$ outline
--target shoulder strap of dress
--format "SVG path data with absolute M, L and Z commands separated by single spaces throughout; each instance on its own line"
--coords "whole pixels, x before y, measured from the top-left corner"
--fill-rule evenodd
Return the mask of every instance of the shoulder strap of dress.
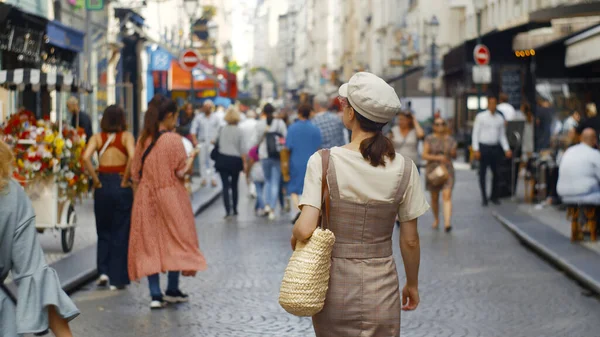
M 319 151 L 322 161 L 322 171 L 321 194 L 322 198 L 321 209 L 321 216 L 319 220 L 319 224 L 323 230 L 329 227 L 330 203 L 330 195 L 327 180 L 327 172 L 329 167 L 330 155 L 330 149 L 324 149 Z
M 404 159 L 404 167 L 401 179 L 398 186 L 395 199 L 398 203 L 402 202 L 409 183 L 410 183 L 410 179 L 412 175 L 413 161 L 405 156 Z

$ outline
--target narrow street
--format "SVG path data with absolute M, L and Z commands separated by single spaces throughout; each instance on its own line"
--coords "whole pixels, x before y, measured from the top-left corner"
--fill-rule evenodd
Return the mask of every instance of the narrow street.
M 431 230 L 432 217 L 430 212 L 420 220 L 422 259 L 420 279 L 421 304 L 417 311 L 402 314 L 402 336 L 528 336 L 565 336 L 590 337 L 599 336 L 597 323 L 600 319 L 600 302 L 594 297 L 587 296 L 585 290 L 527 249 L 490 215 L 493 208 L 481 209 L 474 171 L 458 171 L 454 199 L 455 204 L 454 229 L 451 234 Z M 209 263 L 209 269 L 193 278 L 182 278 L 182 289 L 190 294 L 191 303 L 168 307 L 162 311 L 150 312 L 146 281 L 119 292 L 99 290 L 92 283 L 72 296 L 83 314 L 72 322 L 74 335 L 91 337 L 168 336 L 180 337 L 199 336 L 277 336 L 296 337 L 313 336 L 310 319 L 290 316 L 277 303 L 279 283 L 291 252 L 289 246 L 290 226 L 287 215 L 274 223 L 254 217 L 248 200 L 242 192 L 240 217 L 236 220 L 224 220 L 221 199 L 198 217 L 197 222 L 202 249 Z M 401 265 L 399 250 L 395 248 L 396 261 Z

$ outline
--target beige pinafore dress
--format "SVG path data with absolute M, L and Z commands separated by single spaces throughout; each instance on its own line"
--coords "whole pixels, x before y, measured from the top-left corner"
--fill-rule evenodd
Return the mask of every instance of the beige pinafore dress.
M 341 200 L 336 175 L 334 161 L 330 159 L 327 177 L 331 198 L 329 229 L 335 234 L 336 240 L 333 250 L 329 284 L 324 309 L 312 318 L 317 337 L 336 337 L 349 336 L 372 337 L 387 337 L 400 336 L 400 316 L 401 306 L 399 284 L 396 266 L 392 253 L 392 236 L 397 213 L 411 177 L 412 161 L 405 157 L 405 165 L 393 202 L 372 201 L 367 203 L 359 203 Z

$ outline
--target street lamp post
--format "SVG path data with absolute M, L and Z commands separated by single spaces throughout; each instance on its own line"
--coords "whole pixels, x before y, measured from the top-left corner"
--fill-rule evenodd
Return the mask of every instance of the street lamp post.
M 194 34 L 193 30 L 194 22 L 198 8 L 199 2 L 198 0 L 184 0 L 184 4 L 185 8 L 187 14 L 190 19 L 190 30 L 189 34 L 190 38 L 190 48 L 193 49 L 193 34 Z M 193 102 L 195 94 L 194 85 L 194 78 L 193 69 L 190 69 L 190 90 L 188 96 L 188 102 L 191 103 Z
M 477 45 L 482 44 L 481 29 L 481 22 L 482 12 L 486 4 L 486 0 L 474 0 L 474 5 L 476 13 L 477 39 Z M 478 112 L 481 111 L 481 101 L 482 85 L 477 83 L 477 94 Z
M 437 70 L 435 61 L 436 55 L 436 48 L 435 39 L 438 33 L 439 29 L 439 22 L 436 16 L 434 15 L 431 20 L 428 24 L 430 36 L 432 40 L 431 47 L 431 69 L 432 91 L 431 96 L 432 104 L 431 102 L 432 116 L 432 122 L 435 115 L 435 98 L 436 94 L 435 85 L 435 80 L 437 76 Z

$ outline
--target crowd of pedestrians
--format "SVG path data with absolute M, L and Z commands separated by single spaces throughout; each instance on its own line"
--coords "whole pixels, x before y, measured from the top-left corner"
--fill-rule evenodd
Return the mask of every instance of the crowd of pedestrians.
M 403 110 L 393 89 L 381 79 L 370 73 L 358 73 L 339 90 L 339 97 L 333 99 L 322 93 L 298 105 L 292 115 L 270 104 L 243 112 L 235 105 L 224 108 L 206 99 L 198 111 L 189 103 L 180 107 L 171 99 L 157 94 L 149 103 L 141 134 L 137 142 L 127 130 L 125 112 L 118 106 L 109 106 L 103 113 L 100 133 L 91 136 L 84 154 L 84 163 L 93 183 L 98 247 L 98 286 L 108 286 L 115 291 L 125 289 L 131 281 L 148 278 L 150 309 L 161 309 L 168 303 L 187 302 L 189 297 L 179 286 L 179 276 L 194 276 L 208 267 L 201 250 L 190 200 L 184 181 L 192 175 L 199 175 L 203 186 L 217 187 L 217 172 L 223 189 L 224 216 L 229 219 L 238 215 L 240 177 L 244 176 L 251 196 L 257 198 L 254 209 L 257 216 L 273 220 L 287 212 L 283 200 L 289 198 L 293 229 L 292 244 L 309 239 L 321 209 L 323 178 L 328 181 L 333 206 L 330 223 L 340 245 L 335 251 L 332 282 L 343 282 L 342 275 L 352 275 L 361 291 L 351 291 L 354 297 L 341 304 L 334 286 L 323 311 L 313 319 L 318 336 L 357 334 L 368 330 L 370 336 L 398 335 L 400 309 L 414 310 L 419 302 L 417 274 L 419 261 L 417 218 L 429 210 L 420 176 L 421 159 L 427 160 L 425 176 L 426 187 L 431 193 L 437 229 L 439 195 L 442 194 L 446 232 L 451 229 L 451 198 L 454 181 L 452 160 L 456 155 L 456 141 L 450 136 L 446 121 L 440 118 L 435 119 L 433 133 L 428 137 L 410 110 Z M 394 221 L 399 224 L 407 284 L 400 293 L 391 251 L 391 237 Z M 48 311 L 50 327 L 58 331 L 78 312 L 67 298 Z M 9 189 L 10 202 L 2 202 L 1 206 L 22 202 L 24 220 L 31 213 L 25 198 L 4 182 L 0 189 Z M 441 167 L 448 173 L 443 182 L 432 185 L 428 176 Z M 361 304 L 365 299 L 382 293 L 385 300 L 376 307 Z M 356 309 L 370 323 L 367 329 L 346 313 Z M 356 263 L 353 247 L 362 246 L 360 259 L 371 259 L 369 264 Z M 43 260 L 36 241 L 28 237 L 31 253 Z M 49 275 L 49 289 L 64 297 L 57 282 Z M 160 275 L 166 273 L 168 282 L 165 292 L 160 287 Z M 327 171 L 323 171 L 322 160 L 324 153 L 330 158 Z M 366 216 L 358 218 L 348 216 L 360 208 Z M 385 280 L 385 288 L 372 287 L 373 282 Z M 373 242 L 364 241 L 365 236 L 356 233 L 370 233 Z M 421 141 L 425 144 L 422 158 L 418 152 Z M 14 230 L 33 231 L 32 225 Z M 47 268 L 41 260 L 36 267 Z M 376 315 L 383 307 L 385 316 Z M 94 156 L 100 166 L 94 167 Z M 0 227 L 5 224 L 0 214 Z M 1 174 L 10 169 L 2 167 Z

